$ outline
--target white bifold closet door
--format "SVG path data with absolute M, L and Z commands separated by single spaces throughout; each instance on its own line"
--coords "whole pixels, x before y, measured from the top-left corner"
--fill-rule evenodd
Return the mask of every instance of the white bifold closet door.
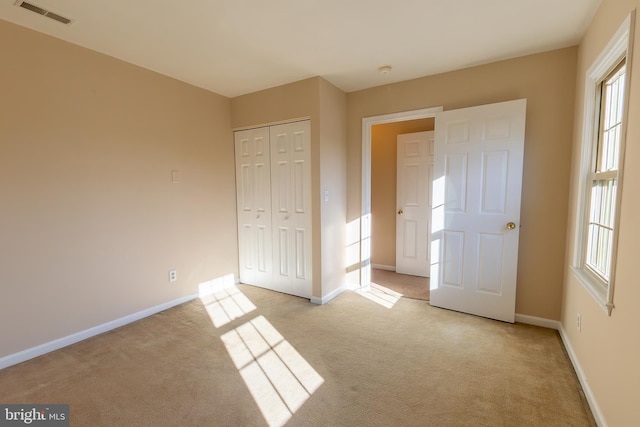
M 260 284 L 265 287 L 270 287 L 272 279 L 271 206 L 271 193 L 270 173 L 271 165 L 269 135 L 269 128 L 258 128 L 235 133 L 236 181 L 240 271 L 240 280 L 245 283 L 254 284 Z
M 303 121 L 236 132 L 235 138 L 238 224 L 240 275 L 241 282 L 307 298 L 311 297 L 312 288 L 311 213 L 310 121 Z

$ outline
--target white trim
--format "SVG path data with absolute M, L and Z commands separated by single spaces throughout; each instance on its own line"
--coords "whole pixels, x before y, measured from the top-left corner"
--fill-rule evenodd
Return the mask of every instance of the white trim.
M 311 297 L 310 302 L 317 305 L 323 305 L 327 303 L 339 295 L 346 290 L 347 290 L 347 287 L 343 285 L 337 289 L 325 296 L 321 298 L 313 296 Z
M 395 266 L 391 266 L 379 264 L 371 264 L 371 267 L 377 269 L 396 272 L 396 268 Z
M 586 375 L 581 366 L 576 355 L 571 346 L 565 331 L 560 321 L 515 313 L 515 318 L 516 322 L 558 330 L 564 346 L 575 371 L 595 420 L 599 427 L 607 427 L 607 424 L 588 382 Z
M 584 269 L 578 268 L 574 266 L 570 266 L 570 270 L 574 276 L 582 285 L 589 294 L 594 298 L 596 305 L 600 307 L 604 312 L 610 314 L 608 305 L 607 304 L 607 290 L 596 281 L 591 274 Z
M 343 290 L 357 291 L 362 289 L 359 285 L 355 284 L 350 284 L 348 283 L 342 287 L 344 288 Z
M 360 250 L 360 262 L 362 270 L 360 277 L 360 287 L 370 286 L 370 259 L 364 259 L 363 254 L 369 255 L 370 249 L 370 243 L 371 221 L 369 220 L 371 212 L 371 134 L 373 125 L 390 123 L 435 117 L 436 113 L 443 112 L 442 106 L 428 108 L 362 118 L 362 154 L 361 201 L 361 227 Z
M 556 330 L 560 330 L 561 326 L 561 322 L 556 320 L 549 319 L 532 316 L 515 313 L 515 321 L 520 323 L 542 327 L 548 328 Z
M 577 220 L 574 232 L 574 251 L 570 266 L 573 274 L 587 291 L 591 294 L 599 305 L 610 315 L 614 306 L 613 301 L 614 292 L 621 205 L 622 199 L 626 137 L 630 88 L 634 29 L 635 25 L 635 9 L 627 17 L 587 71 L 585 80 L 582 140 L 581 145 L 581 158 L 579 166 L 577 203 L 575 215 Z M 587 204 L 589 200 L 589 188 L 587 184 L 593 163 L 593 149 L 595 136 L 598 129 L 598 122 L 595 117 L 597 111 L 596 104 L 596 89 L 601 81 L 624 56 L 626 60 L 625 96 L 623 110 L 623 119 L 619 152 L 619 157 L 616 200 L 609 283 L 605 292 L 601 292 L 598 280 L 586 273 L 583 265 L 586 244 L 585 233 L 589 210 Z
M 78 342 L 117 328 L 176 306 L 193 300 L 199 297 L 196 293 L 181 298 L 158 305 L 120 318 L 49 342 L 12 354 L 0 358 L 0 370 L 8 367 L 65 347 Z
M 260 128 L 292 123 L 303 121 L 311 120 L 311 116 L 304 116 L 300 117 L 270 122 L 266 122 L 261 124 L 257 124 L 246 126 L 242 126 L 232 129 L 232 132 L 235 132 Z
M 570 360 L 571 361 L 588 403 L 596 423 L 600 427 L 607 427 L 607 424 L 603 414 L 589 385 L 587 377 L 581 366 L 577 357 L 571 345 L 564 329 L 561 324 L 559 329 L 559 333 Z

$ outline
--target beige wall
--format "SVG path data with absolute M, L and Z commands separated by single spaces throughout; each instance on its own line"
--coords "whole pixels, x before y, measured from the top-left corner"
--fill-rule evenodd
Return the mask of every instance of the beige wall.
M 326 297 L 342 287 L 346 281 L 346 213 L 347 179 L 346 122 L 347 95 L 324 79 L 320 79 L 320 173 L 321 235 L 322 297 Z M 328 201 L 324 199 L 324 191 L 328 191 Z
M 319 119 L 319 77 L 314 77 L 285 85 L 272 88 L 233 98 L 231 102 L 232 124 L 233 129 L 247 128 L 304 118 Z M 319 136 L 319 129 L 315 129 L 315 135 Z M 312 123 L 312 132 L 314 132 L 313 121 Z
M 229 99 L 88 50 L 0 20 L 0 95 L 0 184 L 2 224 L 0 234 L 0 357 L 7 355 L 197 292 L 199 282 L 237 272 L 235 202 L 233 153 Z M 178 282 L 168 284 L 168 269 L 178 270 Z M 180 184 L 171 184 L 171 170 L 180 171 Z
M 396 261 L 396 219 L 397 155 L 397 135 L 402 134 L 434 130 L 434 118 L 421 119 L 382 124 L 372 126 L 371 143 L 371 194 L 372 228 L 372 239 L 371 262 L 374 264 L 391 267 L 395 267 Z
M 523 184 L 521 226 L 516 307 L 517 313 L 559 320 L 561 313 L 567 206 L 575 85 L 577 48 L 567 48 L 549 52 L 360 91 L 348 94 L 348 190 L 348 222 L 357 219 L 361 213 L 361 186 L 362 118 L 391 113 L 440 106 L 447 110 L 523 98 L 528 98 Z
M 312 198 L 313 296 L 320 299 L 344 284 L 344 235 L 346 203 L 346 186 L 345 182 L 346 170 L 346 132 L 345 125 L 346 95 L 321 77 L 314 77 L 309 79 L 233 98 L 231 102 L 232 110 L 232 127 L 237 129 L 307 118 L 311 119 L 312 167 Z M 321 202 L 323 189 L 330 190 L 330 202 Z
M 636 22 L 635 31 L 635 46 L 630 77 L 631 87 L 623 188 L 614 305 L 611 317 L 595 304 L 594 300 L 574 277 L 568 267 L 573 255 L 573 246 L 578 178 L 577 172 L 579 161 L 582 134 L 585 75 L 587 70 L 632 9 L 640 7 L 640 0 L 604 0 L 579 46 L 575 119 L 575 134 L 573 148 L 573 166 L 570 201 L 564 302 L 563 307 L 562 324 L 571 347 L 586 376 L 588 383 L 599 406 L 605 422 L 611 427 L 640 425 L 640 414 L 638 410 L 638 386 L 640 382 L 640 342 L 638 328 L 640 321 L 640 266 L 637 255 L 640 238 L 640 227 L 636 226 L 640 206 L 640 123 L 637 119 L 640 115 L 640 70 L 637 64 L 640 53 L 640 26 Z M 577 312 L 582 314 L 582 327 L 579 333 L 576 327 Z

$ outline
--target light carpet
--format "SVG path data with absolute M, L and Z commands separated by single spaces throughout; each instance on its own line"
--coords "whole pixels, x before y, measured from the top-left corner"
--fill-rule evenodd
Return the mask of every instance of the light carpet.
M 303 299 L 240 284 L 206 299 L 193 301 L 82 342 L 0 371 L 0 403 L 70 403 L 71 426 L 431 426 L 595 426 L 574 372 L 557 331 L 520 324 L 508 324 L 428 306 L 424 301 L 402 298 L 387 307 L 350 290 L 323 306 L 315 306 Z

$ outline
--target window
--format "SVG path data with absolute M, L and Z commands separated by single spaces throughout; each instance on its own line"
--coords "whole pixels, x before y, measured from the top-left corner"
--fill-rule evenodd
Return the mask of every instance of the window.
M 629 88 L 627 66 L 630 62 L 629 36 L 634 17 L 630 14 L 609 44 L 587 72 L 586 82 L 580 189 L 578 205 L 575 250 L 572 268 L 577 277 L 602 307 L 610 315 L 613 308 L 613 297 L 617 240 L 619 229 L 618 225 L 626 124 L 626 102 Z
M 597 136 L 593 156 L 595 160 L 593 170 L 589 177 L 591 191 L 589 205 L 590 212 L 587 227 L 587 242 L 585 260 L 585 266 L 602 281 L 603 287 L 608 285 L 610 277 L 613 234 L 615 230 L 615 217 L 617 189 L 619 168 L 619 160 L 624 93 L 625 66 L 623 61 L 616 68 L 599 86 L 599 106 L 600 110 Z

